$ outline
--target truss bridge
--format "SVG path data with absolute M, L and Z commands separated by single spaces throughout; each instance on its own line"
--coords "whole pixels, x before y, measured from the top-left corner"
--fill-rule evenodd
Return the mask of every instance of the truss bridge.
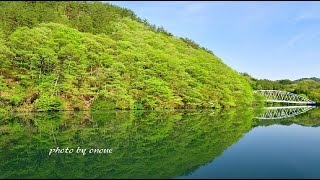
M 284 103 L 301 104 L 312 105 L 316 105 L 319 104 L 315 102 L 310 100 L 309 99 L 299 95 L 292 93 L 284 91 L 276 90 L 256 90 L 255 93 L 259 93 L 260 94 L 264 97 L 266 102 L 280 103 Z

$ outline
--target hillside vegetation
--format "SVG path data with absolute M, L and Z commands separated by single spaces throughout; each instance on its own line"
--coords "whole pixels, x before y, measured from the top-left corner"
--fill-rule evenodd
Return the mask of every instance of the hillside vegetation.
M 319 78 L 304 78 L 293 81 L 285 79 L 283 80 L 279 80 L 273 81 L 266 79 L 257 79 L 252 77 L 248 74 L 246 73 L 241 74 L 247 79 L 251 86 L 254 90 L 282 90 L 290 92 L 306 97 L 311 100 L 316 102 L 320 102 L 320 83 Z
M 0 61 L 0 112 L 18 111 L 86 110 L 131 109 L 186 108 L 226 108 L 236 106 L 248 105 L 252 102 L 253 96 L 252 90 L 245 78 L 225 64 L 209 50 L 200 46 L 188 38 L 178 38 L 163 29 L 138 18 L 132 11 L 106 3 L 96 2 L 0 2 Z

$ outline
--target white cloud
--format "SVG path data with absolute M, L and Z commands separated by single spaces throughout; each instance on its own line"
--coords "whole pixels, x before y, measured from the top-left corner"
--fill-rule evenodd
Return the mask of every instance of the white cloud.
M 185 6 L 184 9 L 185 13 L 195 14 L 200 13 L 201 13 L 206 10 L 207 5 L 204 3 L 199 2 L 197 3 L 191 3 Z
M 299 34 L 294 36 L 286 43 L 286 47 L 290 48 L 295 46 L 300 41 L 306 37 L 306 34 L 305 33 L 301 33 Z
M 309 6 L 303 9 L 294 17 L 293 22 L 298 23 L 302 21 L 309 20 L 320 20 L 320 6 L 319 6 L 320 4 L 316 3 L 318 4 L 309 4 L 313 6 Z
M 296 22 L 299 22 L 305 20 L 320 20 L 320 14 L 312 12 L 305 12 L 307 13 L 300 14 L 294 18 L 295 23 Z
M 315 39 L 320 37 L 320 32 L 312 32 L 314 33 L 306 32 L 307 31 L 300 33 L 294 36 L 288 40 L 285 46 L 285 47 L 290 48 L 294 47 L 298 44 L 304 44 L 302 43 L 306 44 L 309 40 L 310 41 L 316 40 Z

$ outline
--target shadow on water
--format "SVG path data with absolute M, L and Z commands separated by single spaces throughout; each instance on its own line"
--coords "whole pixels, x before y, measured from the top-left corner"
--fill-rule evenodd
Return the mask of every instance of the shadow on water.
M 261 113 L 261 111 L 254 111 L 250 109 L 232 109 L 223 111 L 202 110 L 132 111 L 113 111 L 92 113 L 88 112 L 23 113 L 7 115 L 2 115 L 0 123 L 0 172 L 0 178 L 173 178 L 190 174 L 198 168 L 211 162 L 239 140 L 255 126 L 265 126 L 277 123 L 282 123 L 282 121 L 263 121 L 255 119 L 255 113 Z M 78 154 L 74 152 L 70 154 L 54 154 L 48 155 L 49 150 L 56 147 L 74 149 L 79 147 L 88 151 L 92 148 L 113 148 L 112 154 Z M 309 116 L 304 119 L 291 119 L 289 123 L 300 123 L 316 127 L 320 120 L 313 122 Z

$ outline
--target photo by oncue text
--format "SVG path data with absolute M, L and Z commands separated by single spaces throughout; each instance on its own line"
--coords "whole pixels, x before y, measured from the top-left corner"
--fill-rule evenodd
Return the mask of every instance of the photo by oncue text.
M 51 154 L 58 153 L 56 154 L 60 153 L 69 154 L 73 153 L 85 155 L 88 154 L 111 154 L 113 149 L 103 148 L 87 148 L 89 149 L 77 147 L 77 149 L 69 148 L 70 147 L 65 148 L 61 148 L 57 147 L 56 148 L 50 149 L 49 152 L 49 157 Z

